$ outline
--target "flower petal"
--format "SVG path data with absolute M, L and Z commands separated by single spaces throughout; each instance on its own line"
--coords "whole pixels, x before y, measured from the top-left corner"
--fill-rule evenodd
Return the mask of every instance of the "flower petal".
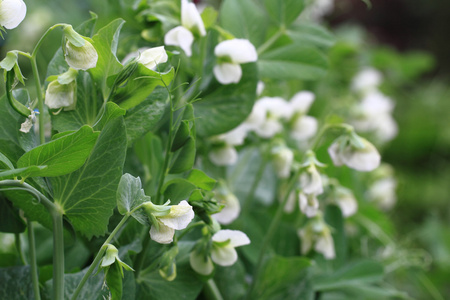
M 309 91 L 303 91 L 296 93 L 291 99 L 289 103 L 290 103 L 291 108 L 296 112 L 304 114 L 307 112 L 314 101 L 315 99 L 315 94 Z
M 159 229 L 157 229 L 153 224 L 151 227 L 150 231 L 150 235 L 151 239 L 159 243 L 164 244 L 168 244 L 172 242 L 173 240 L 174 233 L 174 229 L 164 225 L 165 224 L 159 223 Z
M 167 45 L 171 45 L 180 47 L 185 53 L 189 58 L 192 54 L 191 47 L 194 40 L 194 36 L 193 35 L 189 30 L 182 26 L 179 26 L 174 28 L 167 32 L 164 38 L 164 43 Z
M 229 246 L 222 246 L 213 247 L 212 251 L 211 252 L 211 257 L 214 262 L 219 265 L 224 266 L 229 266 L 234 264 L 237 260 L 237 253 L 233 246 L 227 245 Z
M 250 244 L 250 240 L 246 234 L 238 230 L 234 230 L 224 229 L 226 230 L 221 230 L 214 234 L 212 238 L 213 242 L 224 242 L 228 240 L 230 240 L 230 246 L 235 247 L 241 246 L 245 245 Z
M 154 70 L 158 64 L 166 62 L 168 58 L 168 56 L 164 48 L 164 46 L 159 46 L 161 47 L 156 47 L 148 49 L 141 53 L 139 57 L 138 62 L 142 63 L 143 65 L 149 69 Z
M 222 84 L 238 83 L 240 81 L 242 74 L 242 70 L 239 64 L 229 63 L 222 63 L 213 67 L 213 72 L 218 82 Z
M 257 60 L 257 53 L 255 48 L 248 40 L 244 39 L 233 39 L 231 40 L 227 40 L 220 43 L 216 46 L 214 52 L 217 57 L 229 57 L 233 63 L 238 64 L 253 62 Z
M 176 205 L 171 206 L 169 214 L 165 216 L 158 218 L 164 225 L 174 229 L 179 230 L 186 228 L 189 223 L 191 222 L 195 215 L 191 205 L 185 200 Z
M 211 274 L 214 269 L 214 266 L 209 256 L 204 257 L 206 256 L 197 253 L 197 252 L 194 251 L 190 253 L 190 257 L 189 258 L 190 264 L 193 270 L 200 274 L 207 276 L 207 275 Z
M 0 3 L 0 25 L 8 29 L 12 29 L 18 26 L 22 22 L 25 17 L 27 9 L 26 4 L 21 0 L 2 0 Z
M 311 116 L 300 116 L 302 117 L 298 117 L 294 123 L 292 130 L 290 134 L 295 140 L 300 141 L 304 141 L 309 139 L 313 137 L 316 133 L 318 128 L 318 124 L 317 119 Z
M 234 194 L 230 193 L 224 196 L 216 196 L 216 197 L 220 203 L 225 205 L 223 209 L 218 213 L 212 215 L 212 217 L 218 221 L 221 224 L 227 225 L 234 221 L 239 215 L 241 210 L 239 200 Z
M 182 0 L 181 5 L 181 25 L 192 31 L 197 32 L 201 36 L 205 36 L 206 32 L 203 21 L 199 13 L 195 4 L 194 3 L 190 3 L 186 0 Z
M 220 166 L 234 165 L 237 162 L 238 156 L 236 149 L 232 146 L 228 145 L 226 145 L 223 147 L 217 148 L 210 151 L 208 155 L 209 158 L 215 165 Z
M 51 109 L 57 109 L 63 107 L 67 107 L 72 106 L 75 100 L 75 95 L 76 83 L 72 82 L 68 84 L 60 84 L 56 79 L 48 85 L 45 96 L 45 104 Z
M 86 70 L 95 67 L 98 59 L 98 55 L 94 46 L 88 41 L 86 39 L 84 45 L 80 47 L 74 45 L 68 41 L 66 47 L 65 59 L 69 66 L 76 70 Z

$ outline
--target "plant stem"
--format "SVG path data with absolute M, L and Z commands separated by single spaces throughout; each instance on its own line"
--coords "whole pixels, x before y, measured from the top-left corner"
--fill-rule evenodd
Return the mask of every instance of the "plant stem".
M 81 280 L 73 294 L 71 300 L 76 300 L 79 295 L 84 285 L 91 275 L 100 261 L 103 257 L 103 255 L 111 241 L 119 231 L 128 219 L 130 215 L 131 214 L 125 214 L 123 218 L 122 219 L 102 245 L 96 256 L 88 269 Z
M 265 236 L 262 244 L 257 262 L 255 268 L 252 282 L 247 292 L 246 299 L 250 299 L 251 295 L 256 283 L 264 256 L 266 249 L 270 243 L 273 236 L 276 231 L 282 216 L 284 208 L 289 198 L 290 193 L 295 187 L 301 169 L 298 169 L 295 173 L 291 178 L 289 182 L 287 190 L 282 202 L 277 208 L 275 215 L 272 220 L 266 235 Z
M 18 252 L 19 256 L 20 259 L 23 265 L 27 265 L 28 264 L 23 253 L 21 244 L 20 235 L 19 233 L 15 233 L 15 243 L 16 251 Z
M 208 298 L 215 300 L 222 300 L 224 299 L 221 294 L 213 278 L 210 278 L 207 282 L 205 288 L 207 289 L 205 290 L 209 297 Z
M 27 218 L 28 235 L 29 245 L 30 262 L 32 279 L 33 288 L 34 294 L 34 298 L 35 300 L 39 300 L 41 299 L 40 294 L 39 283 L 36 256 L 36 252 L 35 239 L 34 230 L 32 222 Z
M 44 102 L 43 93 L 41 88 L 41 84 L 40 80 L 39 73 L 37 66 L 36 57 L 32 56 L 31 60 L 31 64 L 34 78 L 35 82 L 36 90 L 38 100 L 39 120 L 39 132 L 40 142 L 41 144 L 45 143 L 44 118 Z
M 52 213 L 53 225 L 53 300 L 64 300 L 64 247 L 63 224 L 63 214 L 55 209 Z
M 278 31 L 272 36 L 262 45 L 257 49 L 257 54 L 260 55 L 264 52 L 271 46 L 285 33 L 286 29 L 284 26 L 282 27 L 280 27 Z

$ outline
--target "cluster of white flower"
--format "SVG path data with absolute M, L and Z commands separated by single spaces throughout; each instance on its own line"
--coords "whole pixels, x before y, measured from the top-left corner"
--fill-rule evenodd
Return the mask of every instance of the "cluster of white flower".
M 398 127 L 392 116 L 392 114 L 394 107 L 394 102 L 388 97 L 381 92 L 378 88 L 382 81 L 382 74 L 374 68 L 365 68 L 358 73 L 353 79 L 351 89 L 362 96 L 362 100 L 354 107 L 354 113 L 355 115 L 351 123 L 358 131 L 365 132 L 370 132 L 374 134 L 376 139 L 383 143 L 391 140 L 398 134 Z

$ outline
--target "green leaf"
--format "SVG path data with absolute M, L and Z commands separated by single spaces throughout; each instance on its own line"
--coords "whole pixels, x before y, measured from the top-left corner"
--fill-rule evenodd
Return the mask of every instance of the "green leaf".
M 177 203 L 180 201 L 188 199 L 190 195 L 196 188 L 194 184 L 185 179 L 181 178 L 175 178 L 165 183 L 163 187 L 162 192 L 166 199 L 170 199 L 172 202 Z
M 191 131 L 190 125 L 191 121 L 187 120 L 182 120 L 178 129 L 175 135 L 173 143 L 171 149 L 172 153 L 184 146 L 189 139 L 191 138 L 191 134 L 190 129 Z
M 332 33 L 328 31 L 325 27 L 312 23 L 300 23 L 298 24 L 294 24 L 289 27 L 287 31 L 287 35 L 291 38 L 294 44 L 306 46 L 313 46 L 318 47 L 323 49 L 327 49 L 331 47 L 335 44 L 335 38 Z
M 4 168 L 3 167 L 3 166 L 8 167 L 10 169 L 14 169 L 14 167 L 10 160 L 4 155 L 0 152 L 0 164 L 1 162 L 0 167 Z
M 120 31 L 125 21 L 121 19 L 116 19 L 98 31 L 98 33 L 93 36 L 94 46 L 98 54 L 98 59 L 96 67 L 89 70 L 94 80 L 101 89 L 104 100 L 108 97 L 110 89 L 107 85 L 107 78 L 119 72 L 123 67 L 116 57 L 117 47 L 118 44 Z
M 257 73 L 256 64 L 252 63 L 242 65 L 243 76 L 238 84 L 222 85 L 209 94 L 202 96 L 202 100 L 198 101 L 194 103 L 194 108 L 196 119 L 196 127 L 200 136 L 211 136 L 220 134 L 229 131 L 237 126 L 244 121 L 251 112 L 256 97 Z
M 123 215 L 131 211 L 145 201 L 145 194 L 142 188 L 141 181 L 139 177 L 134 177 L 127 173 L 122 176 L 118 186 L 117 195 L 117 207 L 119 212 Z
M 31 176 L 41 176 L 40 174 L 46 170 L 48 166 L 29 166 L 27 167 L 26 167 L 15 169 L 0 172 L 0 180 L 8 179 L 12 179 L 16 177 L 20 177 L 25 178 Z
M 54 199 L 71 222 L 74 228 L 88 237 L 101 235 L 106 232 L 109 219 L 116 204 L 116 195 L 117 187 L 121 177 L 127 147 L 126 140 L 125 126 L 122 117 L 118 117 L 107 124 L 103 129 L 92 151 L 85 164 L 78 170 L 67 175 L 53 178 L 51 180 L 54 192 Z
M 18 209 L 12 206 L 11 202 L 9 201 L 0 193 L 0 232 L 15 233 L 21 233 L 25 231 L 26 227 L 24 220 L 20 217 Z
M 296 20 L 304 8 L 304 0 L 265 0 L 264 4 L 269 15 L 280 25 L 289 26 L 292 22 Z
M 326 73 L 328 66 L 326 56 L 318 50 L 312 47 L 305 47 L 293 44 L 291 44 L 263 53 L 258 61 L 258 65 L 261 77 L 282 80 L 289 80 L 293 79 L 306 80 L 315 80 L 323 77 Z
M 306 299 L 310 300 L 314 300 L 314 293 L 310 279 L 308 269 L 311 265 L 311 263 L 308 259 L 300 257 L 286 257 L 275 256 L 266 260 L 256 281 L 251 298 L 252 299 L 269 300 L 273 299 L 296 300 Z
M 172 166 L 169 171 L 169 173 L 174 174 L 185 172 L 189 170 L 193 167 L 195 160 L 196 151 L 195 140 L 191 138 L 188 141 L 176 154 L 177 154 L 176 158 L 172 165 Z
M 33 290 L 32 286 L 31 275 L 31 270 L 30 266 L 17 266 L 19 267 L 0 268 L 0 299 L 16 300 L 31 299 L 35 299 Z
M 106 283 L 111 294 L 111 300 L 121 300 L 122 298 L 122 276 L 119 263 L 115 262 L 112 266 L 110 266 L 107 272 L 106 277 Z
M 30 166 L 41 166 L 45 165 L 48 167 L 33 175 L 35 176 L 48 177 L 61 176 L 73 172 L 82 166 L 88 157 L 91 151 L 94 146 L 99 134 L 98 132 L 94 132 L 92 128 L 88 126 L 84 126 L 77 131 L 76 133 L 70 134 L 37 147 L 30 151 L 25 153 L 17 162 L 18 167 L 22 168 Z
M 246 275 L 244 264 L 239 260 L 231 266 L 224 267 L 217 265 L 215 267 L 215 272 L 214 279 L 224 299 L 244 299 L 248 288 L 248 284 L 245 279 Z
M 138 138 L 153 129 L 158 122 L 162 117 L 169 98 L 167 90 L 163 87 L 156 87 L 150 95 L 146 97 L 144 101 L 132 108 L 128 109 L 125 118 L 125 122 L 127 130 L 127 136 L 128 144 L 131 145 Z
M 227 0 L 222 3 L 220 14 L 220 25 L 231 33 L 237 38 L 244 38 L 249 40 L 256 47 L 260 46 L 264 41 L 266 30 L 268 24 L 267 19 L 267 15 L 263 8 L 253 0 L 248 0 L 244 1 L 240 0 Z
M 167 73 L 159 73 L 150 69 L 139 63 L 137 69 L 129 79 L 124 87 L 117 89 L 116 93 L 113 98 L 113 101 L 119 104 L 119 106 L 127 110 L 138 105 L 148 97 L 157 86 L 168 86 L 173 79 L 175 72 L 172 67 Z
M 126 111 L 118 106 L 118 105 L 112 102 L 108 102 L 105 107 L 105 110 L 101 118 L 95 127 L 96 130 L 101 130 L 109 121 L 114 119 L 120 116 L 124 116 L 126 113 Z
M 193 169 L 189 175 L 187 179 L 189 181 L 198 187 L 205 190 L 210 191 L 214 188 L 217 182 L 216 180 L 212 178 L 207 175 L 202 171 L 197 169 Z
M 314 278 L 314 290 L 319 291 L 327 291 L 339 289 L 346 287 L 379 282 L 382 280 L 384 274 L 383 267 L 380 262 L 369 260 L 361 260 L 348 264 L 330 275 L 321 275 Z

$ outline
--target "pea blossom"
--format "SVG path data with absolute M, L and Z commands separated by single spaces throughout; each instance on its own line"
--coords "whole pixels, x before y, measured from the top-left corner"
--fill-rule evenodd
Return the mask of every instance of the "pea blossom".
M 217 80 L 222 84 L 238 83 L 242 76 L 242 70 L 240 64 L 254 62 L 257 60 L 257 53 L 255 48 L 247 39 L 234 39 L 230 40 L 227 40 L 220 43 L 216 46 L 214 52 L 219 61 L 219 63 L 214 67 L 213 72 Z
M 240 203 L 237 197 L 233 193 L 229 192 L 223 193 L 215 193 L 215 197 L 219 204 L 223 204 L 224 206 L 220 212 L 212 215 L 212 217 L 216 220 L 221 224 L 227 225 L 231 223 L 239 216 L 241 208 Z
M 47 79 L 51 81 L 47 88 L 45 96 L 45 104 L 51 109 L 55 109 L 64 108 L 64 110 L 71 110 L 75 109 L 76 103 L 76 79 L 78 72 L 70 67 L 68 71 L 58 76 L 52 76 Z
M 97 65 L 98 55 L 96 50 L 92 44 L 92 40 L 90 38 L 82 36 L 73 29 L 71 25 L 66 25 L 63 30 L 65 35 L 66 41 L 64 49 L 63 47 L 65 59 L 68 65 L 72 68 L 76 70 L 85 70 L 93 68 Z
M 155 69 L 158 64 L 167 62 L 168 56 L 164 48 L 164 46 L 158 46 L 160 47 L 149 48 L 142 52 L 137 60 L 138 62 L 142 64 L 147 68 L 151 70 L 155 70 Z
M 333 239 L 331 235 L 331 231 L 327 224 L 323 220 L 321 214 L 318 214 L 317 216 L 309 221 L 303 229 L 298 230 L 298 235 L 301 240 L 301 250 L 302 254 L 306 254 L 314 247 L 315 251 L 324 255 L 325 259 L 334 259 L 336 255 L 335 256 L 335 251 Z
M 8 29 L 12 29 L 17 27 L 21 23 L 25 17 L 27 10 L 26 4 L 21 0 L 2 0 L 0 3 L 0 25 Z

